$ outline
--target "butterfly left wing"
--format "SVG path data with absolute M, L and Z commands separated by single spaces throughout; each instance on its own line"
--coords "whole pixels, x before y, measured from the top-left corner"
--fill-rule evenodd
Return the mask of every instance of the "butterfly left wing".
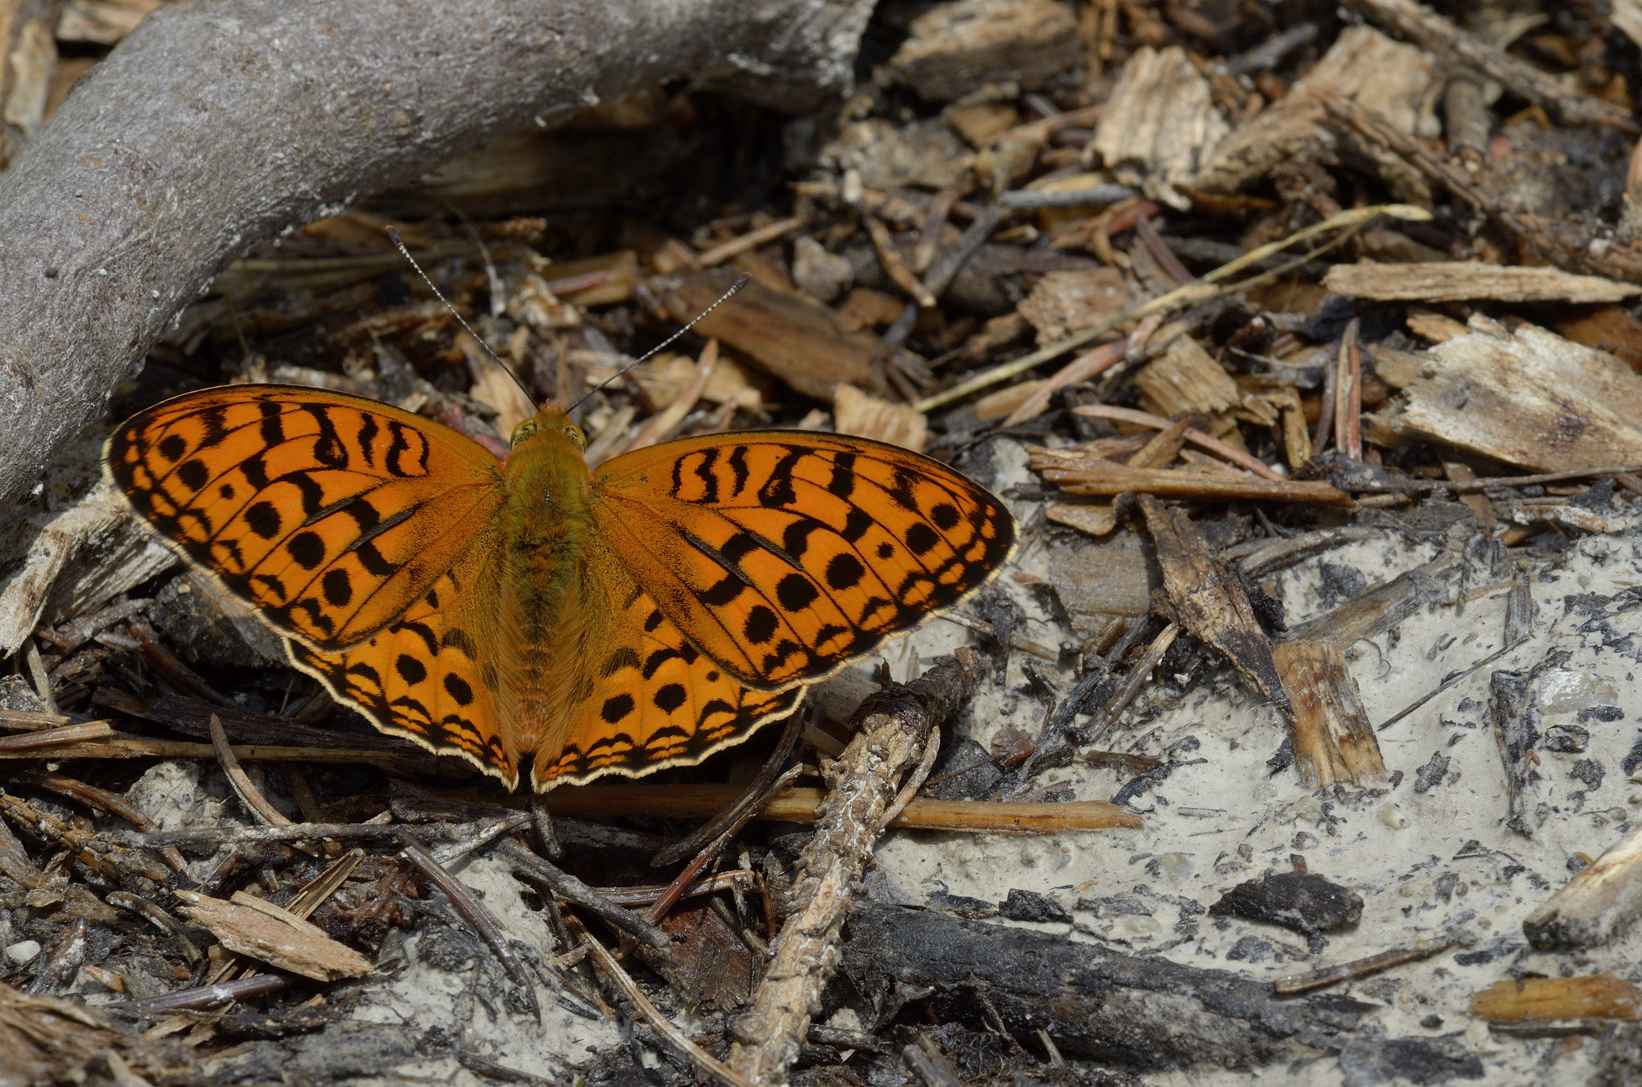
M 262 385 L 211 388 L 175 397 L 135 414 L 110 437 L 104 458 L 113 481 L 149 523 L 283 634 L 322 651 L 365 641 L 417 600 L 473 545 L 473 535 L 452 528 L 487 525 L 503 499 L 497 459 L 478 443 L 438 423 L 365 398 L 307 387 Z
M 594 517 L 623 564 L 655 598 L 657 609 L 693 643 L 743 682 L 770 690 L 814 681 L 984 584 L 1012 553 L 1013 520 L 1002 502 L 952 468 L 917 453 L 868 439 L 799 431 L 755 431 L 686 438 L 626 453 L 596 471 Z

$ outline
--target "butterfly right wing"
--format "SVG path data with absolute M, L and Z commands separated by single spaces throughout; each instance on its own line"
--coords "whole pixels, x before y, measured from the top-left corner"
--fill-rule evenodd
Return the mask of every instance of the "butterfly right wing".
M 471 526 L 485 526 L 494 516 L 503 499 L 497 459 L 476 442 L 440 424 L 362 397 L 296 386 L 227 386 L 182 395 L 138 413 L 115 430 L 104 453 L 109 474 L 134 507 L 178 549 L 213 573 L 226 588 L 252 605 L 279 633 L 322 651 L 358 644 L 384 628 L 424 596 L 472 542 Z
M 556 718 L 558 725 L 541 736 L 535 755 L 532 781 L 537 792 L 610 774 L 636 778 L 668 767 L 695 765 L 716 752 L 747 740 L 760 726 L 794 713 L 803 697 L 803 687 L 774 691 L 750 688 L 692 644 L 612 553 L 593 545 L 583 570 L 584 598 L 575 604 L 595 620 L 584 626 L 569 657 L 577 671 L 564 696 L 565 709 Z

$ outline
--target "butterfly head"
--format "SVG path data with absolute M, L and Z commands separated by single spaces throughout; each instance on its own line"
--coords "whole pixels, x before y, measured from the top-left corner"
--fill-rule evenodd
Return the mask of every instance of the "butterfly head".
M 528 447 L 546 447 L 566 442 L 578 452 L 584 451 L 587 445 L 586 433 L 571 420 L 564 409 L 555 405 L 547 405 L 540 409 L 536 415 L 519 424 L 514 430 L 510 439 L 510 448 L 515 456 Z

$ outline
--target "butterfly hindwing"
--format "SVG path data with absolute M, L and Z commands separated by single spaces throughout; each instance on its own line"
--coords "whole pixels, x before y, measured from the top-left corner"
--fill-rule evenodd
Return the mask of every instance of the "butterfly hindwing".
M 188 557 L 212 572 L 229 590 L 249 602 L 279 631 L 321 651 L 352 645 L 367 639 L 414 604 L 473 542 L 451 525 L 485 525 L 502 502 L 496 459 L 477 442 L 409 413 L 363 398 L 323 390 L 282 386 L 229 386 L 186 394 L 140 412 L 115 431 L 105 452 L 109 473 L 139 512 Z
M 455 754 L 514 789 L 518 780 L 518 768 L 504 741 L 494 640 L 470 608 L 461 607 L 466 584 L 469 594 L 482 569 L 482 557 L 474 554 L 438 580 L 423 597 L 371 637 L 348 648 L 331 651 L 316 650 L 296 640 L 285 640 L 292 664 L 320 680 L 335 698 L 356 707 L 382 732 L 407 738 L 435 754 Z
M 569 693 L 563 738 L 542 744 L 533 774 L 537 791 L 610 773 L 633 776 L 666 767 L 698 764 L 714 752 L 748 739 L 761 725 L 794 712 L 802 697 L 802 688 L 774 691 L 750 688 L 693 645 L 608 550 L 594 550 L 588 568 L 588 599 L 582 602 L 601 615 L 580 647 L 582 681 Z
M 659 610 L 692 642 L 747 684 L 774 689 L 815 680 L 978 588 L 1002 565 L 1014 543 L 1013 519 L 997 499 L 952 468 L 908 450 L 864 439 L 805 432 L 723 433 L 679 440 L 622 455 L 595 472 L 595 519 L 624 564 L 655 599 Z

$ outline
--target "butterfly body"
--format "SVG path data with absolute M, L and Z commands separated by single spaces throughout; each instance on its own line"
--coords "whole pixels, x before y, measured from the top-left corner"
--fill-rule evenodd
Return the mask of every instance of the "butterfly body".
M 111 436 L 105 458 L 114 483 L 154 528 L 284 636 L 290 660 L 386 732 L 464 759 L 514 789 L 528 766 L 536 790 L 613 773 L 632 776 L 699 761 L 796 709 L 805 687 L 979 587 L 1008 558 L 1015 535 L 1002 503 L 952 469 L 906 450 L 862 439 L 798 431 L 758 431 L 685 438 L 622 455 L 595 469 L 586 464 L 582 432 L 551 405 L 519 427 L 505 459 L 438 423 L 362 398 L 300 387 L 251 385 L 188 393 L 134 415 Z

